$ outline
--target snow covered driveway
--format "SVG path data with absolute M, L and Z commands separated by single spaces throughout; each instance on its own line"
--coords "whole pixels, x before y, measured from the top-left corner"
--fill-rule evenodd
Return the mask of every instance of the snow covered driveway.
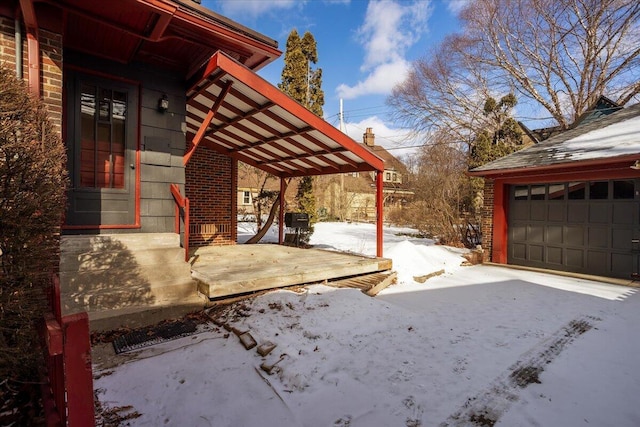
M 137 359 L 117 367 L 113 372 L 94 381 L 101 402 L 108 407 L 129 405 L 142 416 L 128 421 L 134 426 L 440 426 L 450 425 L 559 426 L 607 425 L 640 426 L 640 373 L 637 366 L 640 355 L 640 295 L 634 289 L 575 279 L 488 266 L 460 267 L 461 256 L 453 250 L 393 235 L 387 239 L 386 255 L 393 254 L 395 267 L 402 266 L 401 281 L 372 299 L 355 289 L 335 289 L 320 285 L 310 286 L 306 292 L 275 291 L 235 305 L 221 316 L 238 328 L 249 330 L 258 343 L 272 341 L 278 347 L 265 358 L 243 348 L 235 336 L 219 329 L 140 350 Z M 413 282 L 410 275 L 444 267 L 447 272 L 422 284 Z M 263 362 L 270 364 L 281 359 L 271 376 L 258 369 Z M 324 244 L 338 248 L 342 243 L 329 240 Z

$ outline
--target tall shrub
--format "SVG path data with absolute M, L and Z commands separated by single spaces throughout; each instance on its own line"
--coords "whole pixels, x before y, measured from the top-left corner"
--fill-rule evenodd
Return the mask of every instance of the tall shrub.
M 21 381 L 35 380 L 38 365 L 41 361 L 35 325 L 42 316 L 47 304 L 46 291 L 50 281 L 51 273 L 57 269 L 59 257 L 59 229 L 65 209 L 65 194 L 67 182 L 65 147 L 51 124 L 47 119 L 45 107 L 41 101 L 31 97 L 24 82 L 15 77 L 14 72 L 4 67 L 0 67 L 0 355 L 0 377 Z

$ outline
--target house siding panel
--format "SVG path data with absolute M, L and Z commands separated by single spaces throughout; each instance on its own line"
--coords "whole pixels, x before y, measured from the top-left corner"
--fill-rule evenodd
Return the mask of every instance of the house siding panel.
M 184 184 L 185 180 L 182 158 L 186 143 L 185 135 L 183 131 L 186 112 L 186 84 L 182 76 L 141 64 L 124 65 L 70 51 L 65 53 L 65 63 L 81 70 L 89 74 L 94 72 L 104 76 L 112 76 L 116 79 L 123 79 L 139 83 L 141 93 L 139 142 L 140 156 L 140 233 L 174 232 L 175 205 L 170 190 L 170 183 Z M 158 101 L 166 93 L 170 101 L 169 111 L 162 113 L 157 110 Z

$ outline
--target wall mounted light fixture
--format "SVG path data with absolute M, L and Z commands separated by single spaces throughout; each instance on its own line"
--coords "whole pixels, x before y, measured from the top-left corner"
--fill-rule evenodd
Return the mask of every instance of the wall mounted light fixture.
M 165 113 L 169 108 L 169 100 L 167 95 L 163 94 L 161 98 L 159 99 L 158 104 L 158 111 Z
M 640 160 L 636 160 L 633 165 L 630 166 L 630 168 L 636 170 L 640 170 Z

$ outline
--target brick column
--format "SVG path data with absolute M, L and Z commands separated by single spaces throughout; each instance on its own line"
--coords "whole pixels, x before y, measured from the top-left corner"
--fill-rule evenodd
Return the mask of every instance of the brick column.
M 237 196 L 235 179 L 234 160 L 200 145 L 195 151 L 186 167 L 185 174 L 185 194 L 190 200 L 190 247 L 232 245 L 236 243 L 235 238 L 236 216 L 234 200 Z
M 493 237 L 493 216 L 494 194 L 494 181 L 489 179 L 484 179 L 484 195 L 482 211 L 482 220 L 481 224 L 482 238 L 482 246 L 484 250 L 483 257 L 483 262 L 491 261 Z

